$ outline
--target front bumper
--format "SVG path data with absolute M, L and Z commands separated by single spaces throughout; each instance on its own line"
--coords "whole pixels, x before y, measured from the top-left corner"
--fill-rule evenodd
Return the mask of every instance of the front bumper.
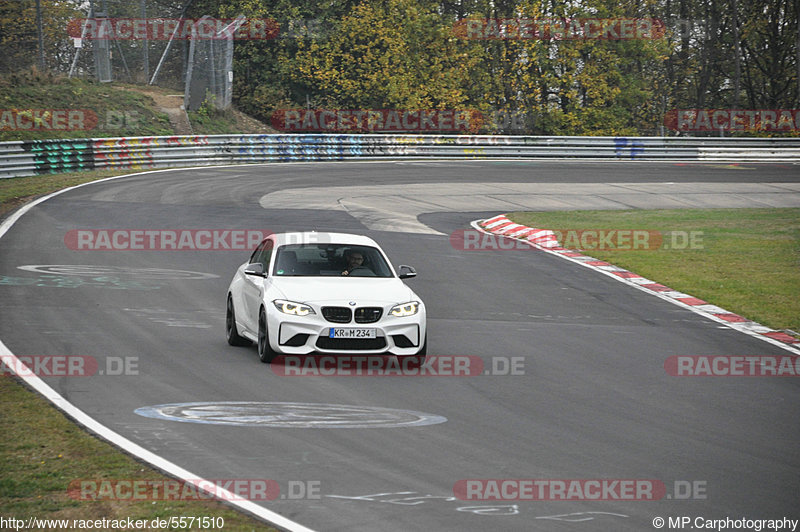
M 380 354 L 389 353 L 403 356 L 417 354 L 425 340 L 426 328 L 425 308 L 421 306 L 420 311 L 415 315 L 401 318 L 385 314 L 378 322 L 364 324 L 352 322 L 346 323 L 332 323 L 324 319 L 320 313 L 301 317 L 287 315 L 278 311 L 270 312 L 268 326 L 271 346 L 275 351 L 285 354 L 310 354 L 315 352 L 327 354 Z M 376 339 L 334 339 L 329 337 L 331 328 L 367 328 L 376 330 Z

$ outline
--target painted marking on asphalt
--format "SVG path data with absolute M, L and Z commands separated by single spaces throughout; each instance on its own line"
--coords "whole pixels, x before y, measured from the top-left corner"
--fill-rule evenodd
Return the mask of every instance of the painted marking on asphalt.
M 34 376 L 27 379 L 26 383 L 76 422 L 102 438 L 175 478 L 186 481 L 201 479 L 198 475 L 189 471 L 138 445 L 102 424 L 79 409 L 38 377 Z M 252 502 L 235 500 L 232 493 L 225 490 L 221 491 L 216 492 L 231 505 L 250 513 L 290 532 L 313 532 L 313 530 Z M 4 236 L 22 216 L 39 204 L 64 193 L 98 183 L 142 175 L 149 172 L 145 172 L 107 178 L 66 188 L 35 200 L 23 206 L 0 223 L 0 239 Z M 20 361 L 0 339 L 0 356 L 12 357 L 16 362 Z M 184 169 L 166 169 L 156 171 L 151 173 L 169 173 Z
M 100 276 L 129 277 L 146 280 L 185 280 L 218 278 L 218 275 L 207 273 L 191 271 L 154 268 L 142 268 L 119 266 L 95 265 L 18 265 L 18 269 L 40 273 L 49 274 L 96 277 Z
M 191 313 L 167 310 L 169 309 L 140 309 L 124 308 L 123 310 L 131 313 L 135 316 L 147 319 L 152 322 L 162 324 L 170 327 L 193 328 L 207 329 L 213 326 L 205 322 L 194 319 Z
M 401 492 L 388 492 L 354 496 L 337 495 L 333 494 L 324 496 L 331 498 L 350 500 L 373 502 L 403 506 L 416 506 L 434 501 L 449 502 L 455 502 L 460 500 L 453 496 L 437 496 L 429 494 L 414 496 L 407 496 L 419 493 L 414 491 L 403 491 Z M 508 505 L 483 505 L 465 506 L 455 507 L 456 511 L 473 513 L 479 515 L 497 516 L 504 515 L 516 515 L 520 513 L 518 504 L 510 504 Z
M 462 212 L 551 210 L 670 208 L 689 204 L 705 207 L 787 207 L 800 205 L 800 191 L 788 190 L 780 183 L 660 183 L 656 182 L 622 183 L 496 182 L 475 182 L 437 183 L 420 182 L 399 184 L 329 186 L 324 187 L 284 189 L 266 194 L 258 200 L 264 209 L 309 209 L 347 212 L 370 230 L 428 234 L 442 234 L 418 220 L 422 214 L 438 212 Z
M 590 521 L 596 519 L 596 516 L 607 516 L 627 518 L 628 515 L 606 512 L 580 512 L 548 516 L 536 517 L 536 519 L 543 519 L 572 522 L 577 522 Z
M 464 512 L 470 512 L 479 515 L 487 515 L 491 516 L 506 515 L 516 515 L 520 513 L 518 505 L 500 505 L 496 506 L 490 506 L 486 507 L 482 506 L 468 506 L 455 508 L 457 511 Z
M 31 286 L 53 288 L 66 288 L 93 287 L 114 289 L 137 290 L 153 290 L 160 289 L 160 286 L 144 284 L 134 280 L 122 280 L 114 277 L 102 276 L 86 278 L 55 275 L 44 275 L 36 277 L 24 277 L 0 276 L 0 286 Z
M 191 402 L 157 405 L 138 408 L 134 413 L 146 417 L 182 422 L 236 426 L 256 426 L 268 428 L 386 428 L 423 426 L 443 423 L 447 421 L 445 417 L 422 412 L 387 408 L 329 404 L 281 402 Z

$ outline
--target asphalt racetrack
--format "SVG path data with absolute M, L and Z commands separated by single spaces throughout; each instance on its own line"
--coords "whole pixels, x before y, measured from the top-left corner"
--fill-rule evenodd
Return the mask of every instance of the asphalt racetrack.
M 655 517 L 798 519 L 800 511 L 800 380 L 793 378 L 686 378 L 667 375 L 665 361 L 674 355 L 785 355 L 791 353 L 554 256 L 530 250 L 466 252 L 454 248 L 447 236 L 478 218 L 532 208 L 624 208 L 628 206 L 799 206 L 800 167 L 793 165 L 470 161 L 406 162 L 283 164 L 168 171 L 111 180 L 70 190 L 33 208 L 0 240 L 0 338 L 16 355 L 93 356 L 104 375 L 47 377 L 43 380 L 79 408 L 119 434 L 206 479 L 274 479 L 283 497 L 257 503 L 308 527 L 325 531 L 472 530 L 652 530 Z M 246 250 L 75 250 L 64 241 L 69 232 L 83 229 L 235 229 L 343 231 L 368 234 L 382 245 L 395 264 L 413 264 L 420 276 L 407 282 L 428 304 L 429 355 L 478 357 L 491 375 L 406 377 L 285 377 L 259 361 L 254 347 L 229 347 L 224 339 L 225 293 L 234 270 L 250 256 Z M 655 501 L 607 496 L 597 500 L 462 500 L 453 491 L 469 479 L 617 480 L 649 480 L 666 489 Z M 181 403 L 214 403 L 170 408 L 149 408 Z M 117 362 L 134 361 L 121 376 Z

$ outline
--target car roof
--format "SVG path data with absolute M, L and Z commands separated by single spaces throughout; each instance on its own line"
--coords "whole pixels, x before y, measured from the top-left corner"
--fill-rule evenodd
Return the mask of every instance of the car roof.
M 290 233 L 278 233 L 273 235 L 276 246 L 291 244 L 337 244 L 356 245 L 380 247 L 375 241 L 368 237 L 360 235 L 344 233 L 322 232 L 292 232 Z

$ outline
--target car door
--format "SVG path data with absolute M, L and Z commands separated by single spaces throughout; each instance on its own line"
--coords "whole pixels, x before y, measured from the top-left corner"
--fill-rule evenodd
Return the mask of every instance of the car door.
M 264 288 L 265 278 L 252 275 L 243 275 L 244 279 L 242 291 L 243 304 L 245 317 L 241 320 L 247 328 L 254 333 L 257 333 L 258 327 L 258 315 L 261 303 Z M 251 257 L 250 263 L 259 263 L 263 265 L 265 274 L 269 275 L 269 265 L 272 254 L 274 243 L 271 239 L 265 239 L 258 247 Z

